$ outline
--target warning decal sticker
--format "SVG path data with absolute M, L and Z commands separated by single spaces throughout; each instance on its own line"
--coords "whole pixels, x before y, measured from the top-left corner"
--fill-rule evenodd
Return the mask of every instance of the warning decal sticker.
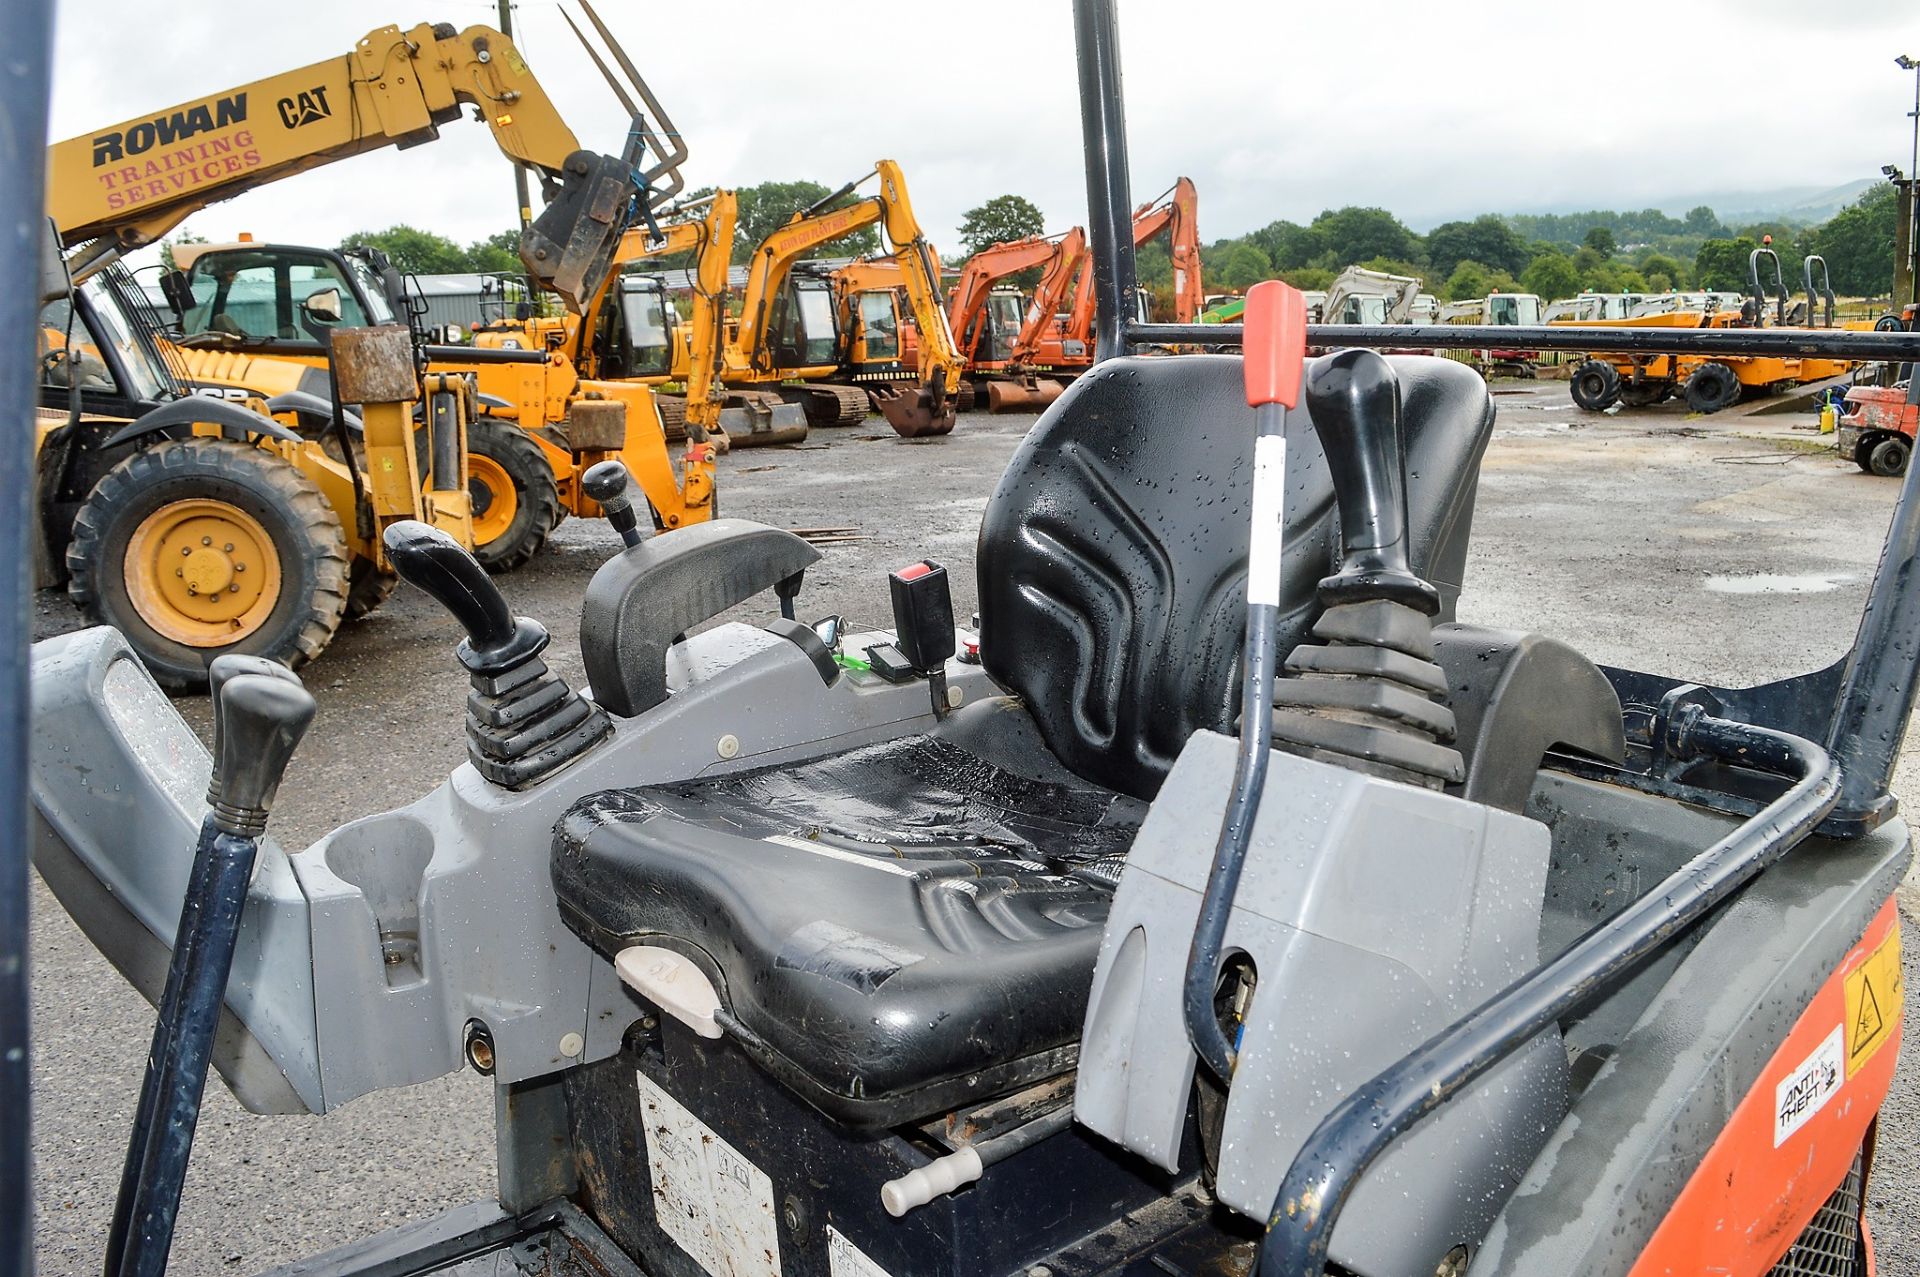
M 1896 926 L 1869 957 L 1845 977 L 1846 1027 L 1846 1073 L 1850 1078 L 1889 1040 L 1901 1015 L 1904 993 L 1899 930 Z
M 766 1174 L 644 1074 L 637 1074 L 656 1220 L 660 1228 L 714 1277 L 780 1277 L 778 1242 L 771 1181 Z
M 1815 1115 L 1841 1087 L 1843 1080 L 1843 1031 L 1837 1025 L 1804 1062 L 1777 1085 L 1775 1103 L 1774 1148 L 1780 1147 L 1784 1141 Z
M 890 1277 L 890 1274 L 836 1228 L 828 1225 L 828 1258 L 831 1277 Z

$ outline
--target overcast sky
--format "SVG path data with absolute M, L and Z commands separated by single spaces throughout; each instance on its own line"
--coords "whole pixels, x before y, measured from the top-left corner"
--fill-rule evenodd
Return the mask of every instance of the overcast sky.
M 1893 65 L 1896 53 L 1920 54 L 1920 5 L 1913 0 L 1616 0 L 1605 6 L 1404 1 L 1307 5 L 1275 0 L 1121 1 L 1122 33 L 1135 198 L 1144 201 L 1184 172 L 1198 183 L 1202 237 L 1209 240 L 1350 203 L 1386 206 L 1417 226 L 1475 212 L 1646 205 L 1728 192 L 1835 186 L 1908 162 L 1914 77 Z M 688 186 L 807 178 L 838 186 L 887 156 L 903 163 L 918 214 L 937 246 L 953 252 L 963 211 L 1009 190 L 1036 201 L 1054 232 L 1085 218 L 1068 0 L 792 4 L 760 0 L 604 0 L 599 7 L 689 141 Z M 346 51 L 370 29 L 428 21 L 494 23 L 493 0 L 258 2 L 67 0 L 60 4 L 52 131 L 60 139 Z M 196 213 L 186 228 L 217 241 L 244 231 L 286 242 L 335 243 L 349 233 L 404 221 L 470 241 L 512 224 L 512 178 L 484 126 L 461 120 L 424 148 L 366 154 Z M 614 153 L 625 137 L 623 116 L 549 1 L 516 4 L 516 40 L 586 147 Z

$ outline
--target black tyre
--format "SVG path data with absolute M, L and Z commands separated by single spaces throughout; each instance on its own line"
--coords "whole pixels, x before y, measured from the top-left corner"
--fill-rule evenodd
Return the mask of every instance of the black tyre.
M 371 559 L 354 558 L 349 569 L 349 583 L 345 615 L 350 620 L 360 619 L 377 610 L 396 590 L 399 578 L 394 573 L 380 569 Z
M 540 446 L 518 426 L 489 417 L 478 417 L 469 424 L 469 489 L 472 499 L 474 556 L 489 573 L 507 572 L 527 562 L 542 548 L 559 519 L 560 503 L 554 474 Z
M 1601 360 L 1587 360 L 1576 369 L 1570 382 L 1570 393 L 1575 403 L 1584 410 L 1596 412 L 1603 411 L 1619 400 L 1621 391 L 1621 380 L 1613 366 Z
M 1624 405 L 1634 408 L 1642 408 L 1657 405 L 1671 397 L 1674 387 L 1671 381 L 1621 382 L 1620 399 Z
M 1881 316 L 1875 323 L 1875 331 L 1889 332 L 1905 331 L 1905 326 L 1901 318 L 1895 314 L 1889 313 Z
M 1742 387 L 1734 370 L 1726 364 L 1710 362 L 1702 365 L 1690 376 L 1686 384 L 1685 395 L 1687 405 L 1693 411 L 1705 414 L 1715 413 L 1733 405 L 1741 397 Z
M 296 669 L 323 651 L 343 619 L 348 591 L 348 553 L 340 521 L 314 482 L 278 454 L 235 441 L 196 438 L 165 442 L 136 452 L 104 475 L 79 511 L 67 553 L 70 595 L 90 620 L 119 628 L 162 686 L 174 691 L 204 690 L 210 661 L 227 652 L 261 655 Z
M 1868 452 L 1867 469 L 1872 474 L 1888 477 L 1896 477 L 1904 474 L 1911 454 L 1911 443 L 1905 436 L 1889 435 L 1874 442 Z

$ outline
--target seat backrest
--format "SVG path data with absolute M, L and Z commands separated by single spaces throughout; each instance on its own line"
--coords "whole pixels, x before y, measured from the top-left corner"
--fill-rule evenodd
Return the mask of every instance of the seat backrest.
M 992 678 L 1024 699 L 1049 747 L 1068 768 L 1089 781 L 1147 800 L 1153 796 L 1190 734 L 1201 728 L 1231 732 L 1237 714 L 1255 421 L 1243 397 L 1241 360 L 1234 355 L 1113 358 L 1085 374 L 1040 418 L 1010 462 L 985 511 L 977 553 L 983 661 Z M 1490 436 L 1494 409 L 1483 380 L 1463 364 L 1425 355 L 1392 358 L 1401 385 L 1413 566 L 1441 590 L 1444 619 L 1450 619 L 1463 576 L 1479 462 Z M 1314 587 L 1333 567 L 1337 550 L 1333 495 L 1319 442 L 1304 407 L 1288 413 L 1286 518 L 1279 649 L 1283 656 L 1304 638 L 1318 610 Z

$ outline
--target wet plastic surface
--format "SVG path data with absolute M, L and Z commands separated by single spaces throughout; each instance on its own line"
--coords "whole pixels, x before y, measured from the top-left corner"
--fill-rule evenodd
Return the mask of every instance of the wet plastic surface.
M 1141 804 L 1074 779 L 1047 756 L 1023 710 L 996 700 L 957 713 L 934 735 L 902 738 L 804 764 L 676 785 L 600 792 L 578 805 L 557 830 L 553 872 L 565 915 L 597 947 L 609 954 L 642 939 L 686 952 L 709 971 L 757 1061 L 828 1114 L 861 1125 L 896 1124 L 1070 1068 L 1114 878 L 1144 810 Z

